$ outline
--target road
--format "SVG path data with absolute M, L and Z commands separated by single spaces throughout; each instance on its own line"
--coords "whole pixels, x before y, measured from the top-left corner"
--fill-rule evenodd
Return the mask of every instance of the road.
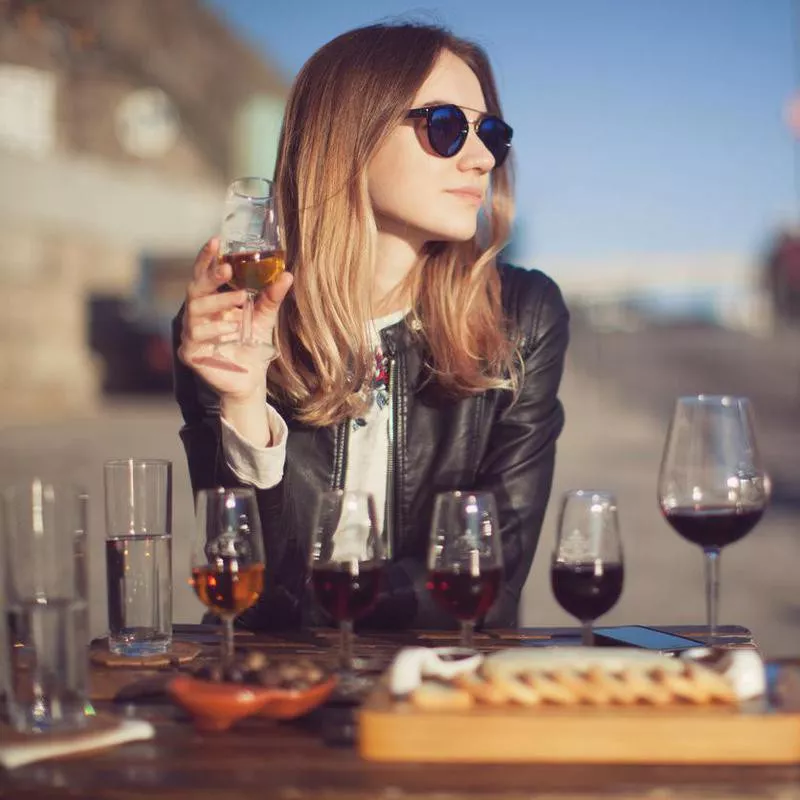
M 527 624 L 569 624 L 573 621 L 557 606 L 550 593 L 548 563 L 553 543 L 558 494 L 569 487 L 611 488 L 618 493 L 626 564 L 626 581 L 622 598 L 602 623 L 695 624 L 704 620 L 702 552 L 679 538 L 661 519 L 656 503 L 655 486 L 664 437 L 675 395 L 701 392 L 743 392 L 754 399 L 761 445 L 776 489 L 773 506 L 752 534 L 723 552 L 721 622 L 747 624 L 770 656 L 800 652 L 800 606 L 797 583 L 800 560 L 800 338 L 786 334 L 772 340 L 709 328 L 648 327 L 626 333 L 597 331 L 576 320 L 562 394 L 568 421 L 560 442 L 554 491 L 533 569 L 524 593 L 522 619 Z M 170 458 L 174 463 L 174 614 L 176 621 L 198 621 L 203 610 L 187 583 L 193 511 L 183 452 L 178 436 L 180 417 L 169 397 L 151 400 L 108 403 L 94 417 L 0 428 L 0 486 L 29 471 L 66 476 L 89 488 L 91 497 L 92 597 L 91 625 L 94 636 L 105 631 L 106 622 L 103 552 L 102 464 L 105 459 L 132 456 Z
M 656 482 L 664 440 L 676 395 L 702 393 L 736 393 L 752 397 L 760 446 L 773 482 L 773 503 L 758 527 L 745 539 L 722 552 L 721 622 L 747 624 L 769 655 L 795 654 L 800 648 L 800 610 L 796 576 L 800 562 L 800 336 L 787 332 L 768 339 L 707 327 L 646 327 L 628 332 L 602 332 L 575 322 L 562 395 L 568 420 L 560 442 L 554 490 L 534 567 L 525 590 L 523 620 L 530 625 L 568 621 L 552 599 L 547 578 L 547 561 L 553 545 L 558 494 L 568 488 L 592 487 L 612 489 L 618 494 L 626 565 L 626 585 L 620 602 L 603 620 L 604 624 L 692 624 L 705 620 L 702 551 L 679 538 L 661 518 L 656 501 Z

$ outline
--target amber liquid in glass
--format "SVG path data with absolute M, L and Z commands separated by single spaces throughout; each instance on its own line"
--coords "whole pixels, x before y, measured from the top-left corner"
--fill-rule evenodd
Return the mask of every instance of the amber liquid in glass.
M 193 568 L 191 582 L 199 600 L 212 611 L 220 615 L 237 615 L 254 604 L 263 590 L 264 578 L 264 564 L 257 563 L 240 566 L 235 559 L 224 559 L 222 566 L 209 565 Z
M 219 261 L 230 265 L 233 273 L 229 283 L 235 289 L 245 289 L 252 292 L 258 292 L 276 281 L 285 268 L 285 254 L 284 250 L 270 249 L 272 250 L 249 251 L 230 253 L 220 256 Z

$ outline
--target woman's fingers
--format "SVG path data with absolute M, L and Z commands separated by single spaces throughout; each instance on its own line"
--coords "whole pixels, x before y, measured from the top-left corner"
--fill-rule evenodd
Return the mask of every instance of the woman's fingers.
M 186 341 L 192 344 L 202 344 L 217 340 L 221 337 L 237 332 L 239 329 L 239 323 L 235 321 L 218 320 L 216 321 L 204 321 L 188 325 L 186 329 Z
M 259 312 L 275 312 L 278 308 L 293 284 L 293 276 L 287 272 L 283 272 L 273 283 L 268 286 L 260 293 L 256 302 L 256 310 Z
M 215 293 L 219 287 L 225 284 L 231 278 L 231 268 L 227 263 L 218 261 L 219 247 L 219 241 L 216 237 L 209 240 L 200 251 L 194 263 L 193 270 L 193 278 L 187 289 L 187 298 L 192 299 Z
M 243 305 L 246 299 L 246 291 L 239 291 L 216 293 L 197 297 L 188 301 L 185 314 L 191 319 L 199 321 L 203 317 L 226 312 L 237 309 Z

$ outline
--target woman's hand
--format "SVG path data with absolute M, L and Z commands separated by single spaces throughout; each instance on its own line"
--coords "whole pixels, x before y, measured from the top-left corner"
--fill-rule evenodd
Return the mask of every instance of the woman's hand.
M 194 263 L 192 280 L 187 289 L 179 358 L 220 394 L 223 404 L 241 406 L 257 400 L 260 405 L 264 402 L 266 370 L 275 353 L 272 344 L 278 309 L 292 284 L 292 275 L 285 272 L 261 293 L 255 305 L 253 322 L 254 330 L 266 344 L 262 346 L 242 345 L 238 343 L 242 314 L 241 307 L 247 298 L 244 290 L 217 292 L 231 277 L 231 266 L 218 260 L 219 241 L 214 237 L 206 243 Z

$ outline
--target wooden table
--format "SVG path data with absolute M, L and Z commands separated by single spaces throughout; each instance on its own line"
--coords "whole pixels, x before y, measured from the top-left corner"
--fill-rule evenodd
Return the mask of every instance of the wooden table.
M 329 705 L 294 723 L 277 723 L 265 720 L 246 720 L 225 734 L 198 734 L 183 713 L 167 701 L 160 689 L 175 673 L 174 667 L 158 671 L 93 668 L 92 685 L 97 708 L 148 719 L 157 727 L 157 738 L 89 755 L 31 765 L 0 775 L 0 797 L 19 798 L 79 797 L 184 799 L 241 797 L 322 798 L 452 798 L 465 797 L 544 798 L 648 797 L 653 798 L 800 798 L 800 767 L 662 767 L 522 765 L 457 765 L 379 764 L 362 761 L 353 746 L 353 708 Z M 317 630 L 279 636 L 237 634 L 237 648 L 257 648 L 274 656 L 308 655 L 333 661 L 337 640 L 335 630 Z M 368 658 L 378 668 L 389 661 L 399 647 L 412 644 L 453 644 L 456 633 L 360 634 L 355 653 Z M 476 643 L 483 650 L 548 643 L 576 644 L 577 629 L 527 629 L 477 634 Z M 178 626 L 176 636 L 205 644 L 203 658 L 214 658 L 219 634 L 206 626 Z M 745 628 L 729 626 L 720 630 L 728 646 L 753 647 L 751 636 Z M 672 631 L 702 639 L 702 628 L 674 627 Z

